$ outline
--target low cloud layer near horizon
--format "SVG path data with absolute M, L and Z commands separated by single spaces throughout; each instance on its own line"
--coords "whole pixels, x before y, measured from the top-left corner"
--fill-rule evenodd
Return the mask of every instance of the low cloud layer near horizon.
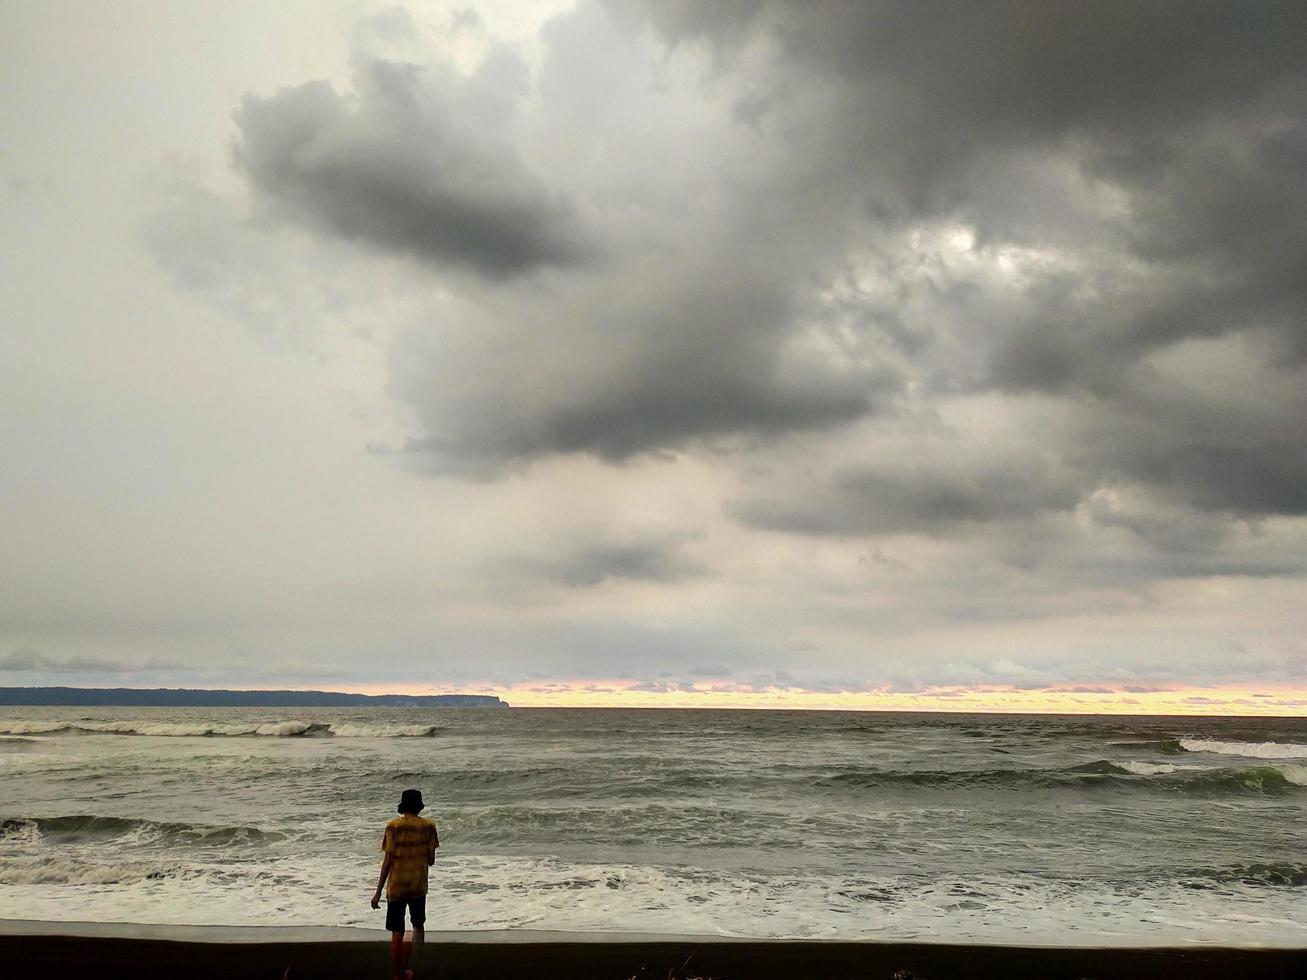
M 1236 686 L 1307 690 L 1307 8 L 1295 3 L 581 3 L 283 7 L 231 14 L 221 3 L 152 10 L 129 35 L 102 5 L 15 6 L 3 45 L 4 324 L 0 333 L 0 486 L 4 490 L 0 670 L 17 682 L 445 687 L 605 683 L 640 690 L 918 691 L 947 687 L 1115 690 Z

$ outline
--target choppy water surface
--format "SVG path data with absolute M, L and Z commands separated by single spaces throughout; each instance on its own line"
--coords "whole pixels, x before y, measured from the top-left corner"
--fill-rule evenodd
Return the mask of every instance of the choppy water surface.
M 1307 946 L 1307 720 L 1134 718 L 727 711 L 0 708 L 0 918 L 168 923 L 382 926 L 367 904 L 376 878 L 380 831 L 403 787 L 421 788 L 443 837 L 429 905 L 430 929 L 533 928 L 789 937 L 1135 945 L 1198 942 Z

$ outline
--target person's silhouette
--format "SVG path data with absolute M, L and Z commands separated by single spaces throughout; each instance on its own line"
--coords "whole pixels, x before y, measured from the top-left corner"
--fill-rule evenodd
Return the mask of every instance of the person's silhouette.
M 420 790 L 403 790 L 397 809 L 400 816 L 389 821 L 384 830 L 382 842 L 383 859 L 377 886 L 371 901 L 372 908 L 379 909 L 382 888 L 386 886 L 387 904 L 386 927 L 391 933 L 392 980 L 405 980 L 412 977 L 411 964 L 415 964 L 424 937 L 425 903 L 428 886 L 428 868 L 434 863 L 439 841 L 435 824 L 419 816 L 424 807 Z M 412 924 L 412 943 L 405 944 L 404 939 L 406 908 Z

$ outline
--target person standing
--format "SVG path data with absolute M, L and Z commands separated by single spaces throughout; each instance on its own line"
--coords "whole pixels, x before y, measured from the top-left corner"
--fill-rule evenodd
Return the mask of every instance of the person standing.
M 379 909 L 382 888 L 386 887 L 387 906 L 386 928 L 391 934 L 392 980 L 410 980 L 413 975 L 410 964 L 415 963 L 424 938 L 425 902 L 428 889 L 428 868 L 433 865 L 439 842 L 436 826 L 419 815 L 424 808 L 421 792 L 416 789 L 403 790 L 397 809 L 400 816 L 387 822 L 382 839 L 383 858 L 378 883 L 370 904 L 373 909 Z M 406 944 L 404 940 L 406 910 L 412 924 L 412 942 Z

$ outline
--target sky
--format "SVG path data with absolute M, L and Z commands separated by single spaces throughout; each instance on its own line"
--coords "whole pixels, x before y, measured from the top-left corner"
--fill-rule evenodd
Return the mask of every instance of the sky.
M 1307 5 L 1292 2 L 770 3 L 603 0 L 458 3 L 0 1 L 0 685 L 163 686 L 499 693 L 515 704 L 856 707 L 1307 714 Z

